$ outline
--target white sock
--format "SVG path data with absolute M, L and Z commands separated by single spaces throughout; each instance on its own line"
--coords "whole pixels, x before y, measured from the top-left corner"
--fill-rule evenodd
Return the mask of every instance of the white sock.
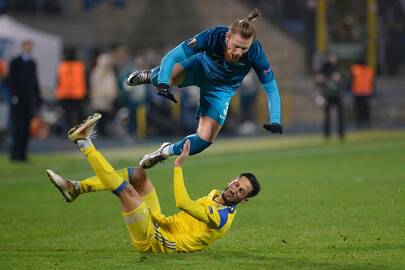
M 93 144 L 90 138 L 86 139 L 81 139 L 77 141 L 77 145 L 81 148 L 86 149 L 92 145 L 93 145 Z
M 169 145 L 165 147 L 162 149 L 162 154 L 166 157 L 170 156 L 172 155 L 171 150 L 171 149 L 173 146 L 174 145 Z

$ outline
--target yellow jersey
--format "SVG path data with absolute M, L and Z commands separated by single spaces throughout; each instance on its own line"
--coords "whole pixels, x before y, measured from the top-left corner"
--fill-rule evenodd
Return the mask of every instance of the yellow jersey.
M 181 167 L 174 167 L 174 186 L 176 206 L 182 210 L 177 214 L 167 217 L 161 214 L 156 215 L 152 215 L 153 228 L 152 239 L 143 243 L 138 243 L 138 249 L 147 252 L 161 252 L 165 253 L 178 252 L 189 252 L 200 251 L 204 249 L 227 232 L 231 226 L 236 214 L 236 205 L 226 206 L 217 201 L 220 197 L 221 191 L 217 190 L 213 190 L 206 196 L 195 201 L 190 199 L 185 188 Z

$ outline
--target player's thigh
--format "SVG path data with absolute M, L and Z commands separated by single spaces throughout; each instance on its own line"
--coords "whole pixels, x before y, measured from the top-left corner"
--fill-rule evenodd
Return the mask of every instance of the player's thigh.
M 226 119 L 230 101 L 230 97 L 220 97 L 216 96 L 211 92 L 206 92 L 202 86 L 200 93 L 200 101 L 199 106 L 197 110 L 197 115 L 201 120 L 205 120 L 201 118 L 204 116 L 209 118 L 215 121 L 219 125 L 212 124 L 213 127 L 218 129 L 217 132 L 224 123 Z M 200 120 L 199 127 L 202 124 Z
M 183 75 L 182 80 L 177 83 L 175 83 L 181 87 L 185 87 L 192 86 L 192 85 L 199 86 L 201 80 L 204 75 L 203 69 L 197 55 L 194 55 L 182 61 L 177 64 L 176 65 L 180 66 L 184 71 Z
M 144 201 L 139 207 L 127 213 L 123 213 L 124 219 L 127 225 L 128 231 L 132 240 L 134 243 L 147 241 L 153 237 L 153 223 L 151 214 L 150 210 Z
M 177 63 L 173 66 L 172 74 L 171 75 L 169 84 L 172 85 L 178 85 L 182 84 L 185 78 L 186 74 L 186 72 L 183 66 Z
M 197 130 L 197 132 L 200 138 L 206 141 L 213 142 L 214 138 L 215 139 L 219 132 L 222 126 L 217 120 L 216 120 L 212 118 L 216 116 L 202 115 L 199 118 L 199 124 Z

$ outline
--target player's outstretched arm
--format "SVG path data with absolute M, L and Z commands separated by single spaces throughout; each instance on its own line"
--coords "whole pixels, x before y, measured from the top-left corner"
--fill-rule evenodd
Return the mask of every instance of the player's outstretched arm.
M 253 67 L 262 85 L 267 97 L 269 114 L 270 118 L 268 123 L 262 124 L 264 128 L 272 133 L 277 133 L 282 134 L 283 130 L 281 123 L 281 105 L 279 92 L 276 80 L 274 74 L 267 57 L 260 43 L 256 42 L 249 55 L 251 59 Z
M 183 147 L 182 152 L 176 159 L 174 162 L 174 166 L 177 167 L 182 167 L 184 161 L 189 157 L 190 147 L 190 140 L 186 140 Z
M 180 45 L 179 45 L 173 49 L 162 58 L 160 69 L 158 77 L 158 87 L 160 88 L 164 88 L 168 89 L 169 87 L 169 83 L 173 68 L 175 64 L 180 62 L 186 59 L 187 57 L 186 53 L 183 48 L 181 43 Z
M 175 195 L 176 207 L 186 212 L 195 218 L 205 223 L 211 224 L 212 226 L 217 227 L 217 225 L 210 216 L 208 209 L 204 207 L 197 202 L 191 199 L 188 194 L 185 186 L 182 168 L 183 162 L 188 158 L 190 149 L 190 142 L 191 141 L 187 140 L 184 145 L 181 155 L 177 157 L 174 163 L 174 191 Z
M 264 128 L 272 133 L 276 133 L 281 134 L 283 133 L 283 129 L 280 123 L 281 105 L 280 97 L 278 87 L 275 78 L 272 78 L 274 79 L 270 82 L 263 84 L 263 87 L 268 99 L 268 106 L 270 118 L 269 123 L 262 124 Z

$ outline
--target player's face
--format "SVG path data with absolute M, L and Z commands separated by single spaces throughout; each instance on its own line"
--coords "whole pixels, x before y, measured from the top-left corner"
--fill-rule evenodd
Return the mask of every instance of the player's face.
M 245 176 L 241 176 L 231 181 L 226 188 L 223 193 L 223 197 L 227 202 L 232 203 L 238 203 L 242 201 L 247 198 L 248 194 L 253 190 L 253 188 L 250 182 Z
M 32 42 L 28 41 L 24 41 L 22 44 L 22 51 L 28 54 L 30 54 L 32 52 L 33 46 Z
M 243 55 L 248 51 L 253 42 L 253 37 L 248 39 L 246 39 L 242 38 L 239 34 L 231 34 L 229 31 L 226 36 L 226 44 L 225 59 L 230 63 L 234 63 L 238 62 Z

